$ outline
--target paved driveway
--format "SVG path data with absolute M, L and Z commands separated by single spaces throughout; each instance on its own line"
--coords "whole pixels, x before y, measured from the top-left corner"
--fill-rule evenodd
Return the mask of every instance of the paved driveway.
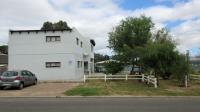
M 26 87 L 25 88 L 21 90 L 13 89 L 0 90 L 0 97 L 5 96 L 14 97 L 31 96 L 63 96 L 63 92 L 76 86 L 80 84 L 78 83 L 40 83 L 34 86 L 30 86 Z

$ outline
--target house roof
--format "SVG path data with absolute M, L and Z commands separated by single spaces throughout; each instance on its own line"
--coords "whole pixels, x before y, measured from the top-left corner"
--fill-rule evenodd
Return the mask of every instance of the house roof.
M 66 31 L 70 31 L 71 33 L 72 29 L 56 29 L 54 30 L 9 30 L 9 31 L 12 35 L 12 33 L 16 33 L 29 32 L 27 33 L 33 32 L 37 32 L 35 33 L 42 32 L 49 32 L 62 31 L 60 32 Z
M 8 64 L 8 55 L 4 54 L 0 54 L 0 64 Z

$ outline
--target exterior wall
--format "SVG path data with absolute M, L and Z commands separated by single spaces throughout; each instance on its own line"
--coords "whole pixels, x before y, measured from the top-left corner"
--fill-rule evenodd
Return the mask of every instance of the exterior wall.
M 29 70 L 36 74 L 39 80 L 59 80 L 78 81 L 82 80 L 84 74 L 84 70 L 83 66 L 78 68 L 77 65 L 77 61 L 81 61 L 82 62 L 84 61 L 83 56 L 84 52 L 88 52 L 85 47 L 90 45 L 89 43 L 88 45 L 89 38 L 85 38 L 81 36 L 75 28 L 70 32 L 71 31 L 58 31 L 36 32 L 15 32 L 11 34 L 10 32 L 9 37 L 9 55 L 8 68 L 9 70 L 24 69 Z M 57 68 L 46 68 L 46 62 L 61 62 L 61 67 Z M 59 36 L 61 37 L 61 41 L 57 42 L 46 42 L 46 36 Z M 79 45 L 76 44 L 76 38 L 79 38 Z M 80 44 L 81 40 L 83 43 L 83 47 L 81 48 Z
M 94 49 L 92 52 L 91 47 L 95 47 L 90 43 L 90 39 L 85 37 L 82 37 L 80 33 L 78 33 L 79 37 L 81 37 L 81 39 L 83 42 L 83 47 L 82 51 L 83 57 L 83 61 L 88 62 L 88 68 L 86 71 L 85 69 L 86 75 L 88 71 L 90 75 L 92 73 L 94 72 Z M 91 60 L 91 59 L 93 59 L 92 63 Z M 77 29 L 76 32 L 78 32 Z M 76 52 L 77 53 L 80 51 Z

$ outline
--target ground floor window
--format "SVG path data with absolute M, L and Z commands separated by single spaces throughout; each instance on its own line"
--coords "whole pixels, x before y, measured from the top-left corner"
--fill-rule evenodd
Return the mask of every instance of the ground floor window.
M 81 61 L 77 61 L 77 68 L 82 68 L 83 64 L 83 62 Z
M 80 61 L 77 61 L 77 68 L 80 68 Z
M 46 68 L 52 68 L 57 67 L 61 67 L 61 62 L 46 62 Z

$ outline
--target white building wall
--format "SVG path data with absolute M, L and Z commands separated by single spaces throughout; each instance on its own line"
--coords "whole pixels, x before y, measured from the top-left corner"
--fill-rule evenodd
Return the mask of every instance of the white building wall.
M 74 29 L 70 32 L 71 31 L 61 31 L 33 32 L 14 32 L 9 34 L 9 62 L 8 68 L 9 70 L 24 69 L 29 70 L 36 74 L 39 80 L 61 80 L 78 81 L 82 80 L 84 74 L 83 61 L 84 63 L 83 54 L 85 53 L 92 54 L 87 50 L 88 48 L 86 47 L 90 46 L 90 42 L 88 45 L 89 37 L 88 39 L 81 36 L 76 29 Z M 59 68 L 46 68 L 45 62 L 61 62 L 61 67 Z M 46 42 L 46 36 L 60 36 L 62 41 L 58 42 Z M 76 46 L 76 38 L 79 38 L 79 42 L 83 41 L 83 46 L 81 49 L 80 44 Z M 82 61 L 82 67 L 77 68 L 77 61 Z M 90 55 L 89 55 L 87 59 L 87 60 L 90 59 Z

